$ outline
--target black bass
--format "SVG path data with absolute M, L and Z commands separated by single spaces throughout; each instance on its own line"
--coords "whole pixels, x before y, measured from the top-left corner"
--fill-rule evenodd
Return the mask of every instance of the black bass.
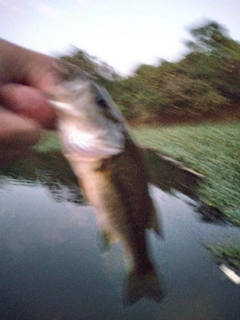
M 133 304 L 144 296 L 157 301 L 161 301 L 162 295 L 160 284 L 149 256 L 146 237 L 146 229 L 153 229 L 160 234 L 156 213 L 149 193 L 145 168 L 140 151 L 131 138 L 124 119 L 122 115 L 105 89 L 83 75 L 79 74 L 69 79 L 64 81 L 59 85 L 58 92 L 51 102 L 57 113 L 58 121 L 58 129 L 63 148 L 63 152 L 77 178 L 87 201 L 95 207 L 99 226 L 104 238 L 108 243 L 114 241 L 121 240 L 127 258 L 129 273 L 124 300 L 125 304 Z

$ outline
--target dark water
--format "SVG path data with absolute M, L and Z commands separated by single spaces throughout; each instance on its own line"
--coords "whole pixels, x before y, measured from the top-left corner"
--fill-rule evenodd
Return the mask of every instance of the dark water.
M 194 189 L 195 177 L 188 173 L 184 174 L 162 163 L 150 152 L 147 156 L 150 167 L 151 181 L 156 185 L 151 185 L 151 192 L 156 205 L 162 216 L 165 239 L 160 241 L 153 233 L 149 235 L 153 258 L 158 272 L 162 279 L 165 295 L 164 299 L 159 304 L 143 299 L 133 306 L 126 308 L 122 306 L 122 288 L 125 276 L 124 263 L 120 244 L 114 244 L 110 252 L 103 254 L 99 251 L 98 233 L 93 209 L 84 203 L 75 179 L 66 163 L 59 153 L 43 154 L 36 154 L 5 172 L 0 179 L 0 238 L 1 242 L 0 253 L 1 260 L 0 269 L 0 319 L 24 320 L 29 319 L 76 320 L 80 319 L 103 320 L 127 319 L 173 320 L 240 320 L 240 286 L 236 285 L 225 276 L 214 261 L 209 251 L 205 249 L 205 244 L 231 238 L 240 241 L 240 229 L 222 224 L 206 223 L 194 209 L 195 203 L 192 199 Z

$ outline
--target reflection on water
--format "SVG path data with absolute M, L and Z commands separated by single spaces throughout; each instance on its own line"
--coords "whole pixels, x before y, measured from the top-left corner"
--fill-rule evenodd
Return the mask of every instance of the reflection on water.
M 56 201 L 62 201 L 66 200 L 71 202 L 80 204 L 84 204 L 84 200 L 80 190 L 77 184 L 77 180 L 64 157 L 63 157 L 59 151 L 44 153 L 36 153 L 32 152 L 30 156 L 26 159 L 20 161 L 12 167 L 4 171 L 5 178 L 0 179 L 0 187 L 1 189 L 1 184 L 5 184 L 6 177 L 10 177 L 12 181 L 21 181 L 21 184 L 31 184 L 38 183 L 48 188 L 52 195 Z
M 148 168 L 149 179 L 153 184 L 157 186 L 162 190 L 169 193 L 177 190 L 186 195 L 192 197 L 196 197 L 196 187 L 202 180 L 202 176 L 196 172 L 194 172 L 181 165 L 181 163 L 170 158 L 169 157 L 160 155 L 156 150 L 148 148 L 141 149 Z
M 166 296 L 159 304 L 143 299 L 132 307 L 124 308 L 121 303 L 125 271 L 121 245 L 116 243 L 108 253 L 102 255 L 99 249 L 97 226 L 92 208 L 84 203 L 75 178 L 62 156 L 57 152 L 49 154 L 34 154 L 29 158 L 5 172 L 0 179 L 0 255 L 1 259 L 0 272 L 0 319 L 75 319 L 107 319 L 200 320 L 240 320 L 240 288 L 227 279 L 211 258 L 210 253 L 204 248 L 204 244 L 210 241 L 232 236 L 240 240 L 239 229 L 228 226 L 204 223 L 193 209 L 194 201 L 189 197 L 194 190 L 193 185 L 179 180 L 172 185 L 166 177 L 170 178 L 171 168 L 166 169 L 151 160 L 151 168 L 158 172 L 159 178 L 151 176 L 152 182 L 160 187 L 152 186 L 151 192 L 157 207 L 161 209 L 165 238 L 162 242 L 153 234 L 149 234 L 153 259 L 163 279 Z M 174 188 L 175 194 L 171 192 Z

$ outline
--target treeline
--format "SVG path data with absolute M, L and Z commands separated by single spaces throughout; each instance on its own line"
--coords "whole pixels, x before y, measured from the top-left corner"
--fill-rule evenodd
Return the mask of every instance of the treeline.
M 108 90 L 128 121 L 136 123 L 149 123 L 161 121 L 196 119 L 227 116 L 231 113 L 240 113 L 240 43 L 230 38 L 226 29 L 216 22 L 208 22 L 201 26 L 190 30 L 192 40 L 185 43 L 190 52 L 183 59 L 175 63 L 161 61 L 158 66 L 142 65 L 137 68 L 134 75 L 127 78 L 120 78 L 111 67 L 97 60 L 81 50 L 77 50 L 73 55 L 62 57 L 83 69 L 105 86 Z

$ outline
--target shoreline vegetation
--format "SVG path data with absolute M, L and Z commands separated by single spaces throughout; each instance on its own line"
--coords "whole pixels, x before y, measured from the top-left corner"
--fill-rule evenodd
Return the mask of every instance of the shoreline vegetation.
M 230 37 L 227 28 L 214 21 L 206 21 L 202 24 L 189 29 L 189 40 L 184 41 L 188 53 L 176 63 L 160 59 L 153 65 L 142 64 L 138 66 L 133 74 L 126 77 L 117 74 L 113 68 L 104 62 L 84 51 L 75 47 L 71 54 L 60 57 L 68 75 L 77 68 L 106 88 L 128 122 L 133 126 L 159 124 L 166 124 L 191 123 L 211 121 L 219 121 L 223 119 L 227 122 L 240 119 L 240 43 Z
M 219 265 L 223 263 L 227 264 L 230 268 L 237 272 L 240 277 L 240 243 L 237 241 L 233 241 L 233 239 L 228 239 L 223 242 L 219 243 L 213 243 L 206 245 L 206 248 L 211 251 L 215 259 L 217 264 Z
M 150 146 L 157 149 L 161 153 L 169 154 L 173 158 L 182 162 L 188 167 L 196 171 L 204 176 L 203 182 L 199 186 L 197 192 L 201 200 L 208 205 L 220 210 L 228 221 L 236 225 L 240 226 L 240 154 L 239 146 L 240 132 L 240 122 L 233 122 L 231 123 L 217 123 L 192 125 L 184 124 L 164 127 L 158 126 L 138 128 L 133 128 L 133 134 L 135 138 L 139 143 Z

